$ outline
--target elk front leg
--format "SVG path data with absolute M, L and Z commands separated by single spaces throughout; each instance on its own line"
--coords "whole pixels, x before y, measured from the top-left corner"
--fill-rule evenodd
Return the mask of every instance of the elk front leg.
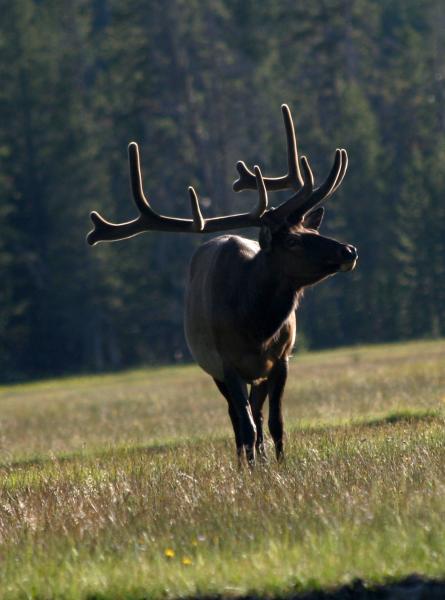
M 252 465 L 255 463 L 256 426 L 253 418 L 248 396 L 246 383 L 233 369 L 226 369 L 224 373 L 224 382 L 229 394 L 237 415 L 241 433 L 242 446 L 245 450 L 248 463 Z
M 262 459 L 266 459 L 266 454 L 264 446 L 263 427 L 263 418 L 262 409 L 268 393 L 268 387 L 267 380 L 257 385 L 252 384 L 250 394 L 249 400 L 257 432 L 256 445 L 256 450 L 258 454 Z
M 283 448 L 283 433 L 282 398 L 287 377 L 288 371 L 288 361 L 287 358 L 277 362 L 268 379 L 269 403 L 269 430 L 273 439 L 275 444 L 276 456 L 278 461 L 282 461 L 284 457 Z
M 243 445 L 240 425 L 239 423 L 238 416 L 232 401 L 228 390 L 226 385 L 222 382 L 214 379 L 215 383 L 222 395 L 226 398 L 228 405 L 228 410 L 229 414 L 232 424 L 234 432 L 236 444 L 236 448 L 238 459 L 241 460 L 243 449 Z

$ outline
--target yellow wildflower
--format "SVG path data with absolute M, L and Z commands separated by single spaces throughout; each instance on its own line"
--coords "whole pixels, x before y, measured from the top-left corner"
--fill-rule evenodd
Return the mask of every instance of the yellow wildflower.
M 192 561 L 190 557 L 184 556 L 181 561 L 184 566 L 188 566 L 192 564 Z
M 171 548 L 166 548 L 164 552 L 165 557 L 169 559 L 174 558 L 175 554 L 175 551 Z

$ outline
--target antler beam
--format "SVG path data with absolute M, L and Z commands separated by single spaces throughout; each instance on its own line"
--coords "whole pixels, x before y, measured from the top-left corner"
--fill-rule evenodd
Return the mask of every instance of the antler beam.
M 95 228 L 87 234 L 87 241 L 91 246 L 101 241 L 113 241 L 129 238 L 148 230 L 195 233 L 208 233 L 244 227 L 260 226 L 260 219 L 267 210 L 268 206 L 267 192 L 263 182 L 262 175 L 259 167 L 254 167 L 256 187 L 259 191 L 257 204 L 250 212 L 207 219 L 203 218 L 200 207 L 198 197 L 193 187 L 189 187 L 189 194 L 191 203 L 192 219 L 174 218 L 160 215 L 154 211 L 144 193 L 143 188 L 138 145 L 133 141 L 128 147 L 131 187 L 134 200 L 140 214 L 136 219 L 122 223 L 111 223 L 94 210 L 90 216 Z

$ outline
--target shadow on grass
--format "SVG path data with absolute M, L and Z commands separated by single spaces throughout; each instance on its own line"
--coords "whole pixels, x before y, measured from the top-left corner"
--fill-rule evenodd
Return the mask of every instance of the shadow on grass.
M 10 472 L 17 468 L 43 467 L 48 464 L 54 462 L 60 464 L 81 461 L 103 460 L 113 456 L 144 454 L 160 454 L 170 450 L 176 450 L 184 447 L 209 443 L 209 437 L 195 437 L 188 439 L 182 438 L 149 444 L 139 444 L 132 446 L 120 446 L 99 450 L 64 453 L 51 456 L 36 456 L 0 463 L 0 469 Z M 404 410 L 390 413 L 377 417 L 353 419 L 344 423 L 324 423 L 318 424 L 310 423 L 288 428 L 291 432 L 299 431 L 316 434 L 334 430 L 350 429 L 351 433 L 358 429 L 371 428 L 387 425 L 426 423 L 432 423 L 436 421 L 440 423 L 445 423 L 444 415 L 438 410 Z M 216 436 L 211 438 L 211 444 L 226 443 L 228 436 Z
M 445 600 L 445 581 L 430 580 L 416 575 L 412 575 L 404 579 L 377 586 L 367 586 L 360 579 L 350 584 L 334 590 L 324 590 L 302 593 L 263 597 L 255 595 L 249 595 L 237 597 L 229 596 L 202 596 L 199 600 L 244 600 L 277 600 Z M 198 600 L 190 597 L 188 600 Z
M 412 575 L 404 579 L 377 586 L 367 586 L 361 580 L 357 580 L 351 584 L 331 591 L 317 591 L 293 595 L 283 596 L 283 599 L 290 600 L 445 600 L 445 581 L 431 580 L 416 575 Z
M 363 425 L 370 427 L 380 426 L 386 424 L 393 424 L 402 423 L 411 424 L 415 422 L 431 422 L 442 419 L 442 415 L 438 411 L 432 410 L 422 410 L 414 411 L 407 410 L 405 411 L 399 411 L 390 413 L 381 417 L 372 418 L 363 420 Z
M 445 417 L 442 411 L 431 409 L 409 409 L 391 412 L 376 416 L 361 417 L 331 422 L 321 422 L 320 424 L 311 422 L 303 422 L 301 425 L 295 424 L 289 428 L 290 432 L 299 431 L 318 434 L 330 431 L 349 430 L 353 433 L 355 431 L 362 430 L 368 428 L 373 429 L 387 425 L 397 425 L 402 424 L 413 425 L 419 423 L 425 423 L 429 424 L 435 422 L 442 424 L 445 423 Z

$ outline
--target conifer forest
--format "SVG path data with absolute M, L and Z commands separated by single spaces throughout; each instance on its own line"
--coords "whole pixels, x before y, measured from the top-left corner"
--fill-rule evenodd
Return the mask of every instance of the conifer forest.
M 308 156 L 319 183 L 329 171 L 336 147 L 348 149 L 349 169 L 341 189 L 327 202 L 323 233 L 358 246 L 359 267 L 347 277 L 341 274 L 306 292 L 299 315 L 297 350 L 445 336 L 445 3 L 441 0 L 204 0 L 0 0 L 0 380 L 4 382 L 59 374 L 113 370 L 145 364 L 191 361 L 183 331 L 183 299 L 188 260 L 207 236 L 149 232 L 124 242 L 89 247 L 84 240 L 91 227 L 89 214 L 94 208 L 113 221 L 128 221 L 137 215 L 129 187 L 127 145 L 132 139 L 140 144 L 145 191 L 158 213 L 189 218 L 188 185 L 196 187 L 206 217 L 248 211 L 256 199 L 253 192 L 233 193 L 237 160 L 259 165 L 267 174 L 282 175 L 286 168 L 286 145 L 280 108 L 286 102 L 292 109 L 300 152 Z M 270 192 L 271 204 L 284 197 Z M 256 237 L 255 229 L 242 234 Z

